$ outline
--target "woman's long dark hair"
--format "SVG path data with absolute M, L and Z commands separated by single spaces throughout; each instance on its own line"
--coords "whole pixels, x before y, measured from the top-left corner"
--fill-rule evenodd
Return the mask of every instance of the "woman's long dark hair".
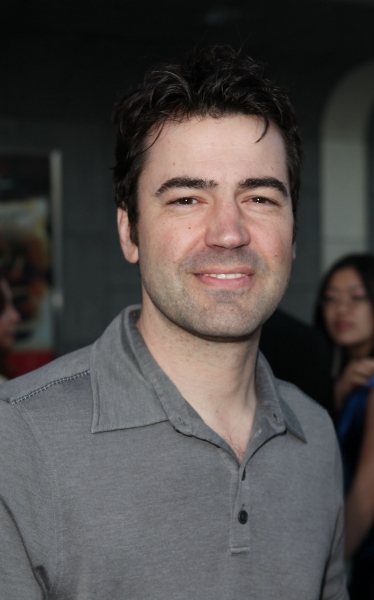
M 321 331 L 327 340 L 331 349 L 331 354 L 333 351 L 334 343 L 327 331 L 324 316 L 323 307 L 326 291 L 332 277 L 336 272 L 346 268 L 353 268 L 357 273 L 361 280 L 364 287 L 372 308 L 373 315 L 374 317 L 374 255 L 367 253 L 365 254 L 356 254 L 348 255 L 338 260 L 329 270 L 323 278 L 319 288 L 314 314 L 314 323 L 317 329 Z M 340 371 L 347 361 L 347 357 L 342 357 Z M 374 345 L 370 354 L 374 356 Z

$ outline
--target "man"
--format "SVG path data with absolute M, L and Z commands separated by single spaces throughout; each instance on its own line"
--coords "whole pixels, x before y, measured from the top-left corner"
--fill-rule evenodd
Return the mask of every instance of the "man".
M 331 423 L 323 410 L 290 385 L 276 381 L 258 349 L 261 326 L 274 310 L 286 288 L 294 253 L 295 218 L 300 168 L 300 142 L 293 110 L 283 92 L 264 78 L 261 69 L 247 57 L 226 47 L 215 47 L 192 56 L 186 64 L 160 67 L 149 73 L 140 87 L 118 104 L 117 115 L 117 164 L 115 170 L 119 236 L 126 259 L 141 266 L 143 304 L 124 311 L 93 346 L 79 351 L 4 387 L 0 418 L 2 510 L 0 596 L 9 599 L 203 599 L 342 599 L 346 597 L 342 557 L 343 536 L 340 461 Z

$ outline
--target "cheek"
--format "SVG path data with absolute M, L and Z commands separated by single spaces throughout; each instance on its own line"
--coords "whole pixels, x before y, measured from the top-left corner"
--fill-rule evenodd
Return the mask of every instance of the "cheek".
M 142 256 L 147 258 L 150 261 L 157 261 L 178 262 L 178 258 L 183 258 L 185 254 L 196 248 L 198 244 L 197 237 L 197 228 L 190 223 L 177 224 L 166 221 L 155 221 L 153 223 L 145 224 L 139 228 L 139 250 Z
M 248 228 L 251 236 L 252 242 L 256 244 L 263 252 L 280 260 L 287 259 L 292 260 L 294 256 L 293 231 L 293 217 L 285 215 L 270 221 L 268 219 L 258 220 L 254 222 L 248 222 Z
M 369 336 L 374 336 L 374 317 L 370 308 L 364 310 L 362 310 L 359 316 L 359 322 L 361 330 L 367 334 Z
M 288 235 L 288 231 L 282 235 L 279 231 L 272 234 L 263 235 L 259 242 L 262 247 L 264 254 L 268 255 L 270 260 L 274 261 L 277 264 L 279 264 L 285 268 L 289 267 L 293 260 L 293 254 L 292 235 Z
M 334 319 L 334 312 L 331 310 L 326 310 L 326 308 L 323 312 L 323 316 L 326 328 L 331 334 L 331 326 Z

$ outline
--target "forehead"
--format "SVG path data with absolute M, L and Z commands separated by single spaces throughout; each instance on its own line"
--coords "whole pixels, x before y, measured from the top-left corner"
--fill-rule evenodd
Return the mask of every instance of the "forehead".
M 327 286 L 328 288 L 343 289 L 348 289 L 360 287 L 364 287 L 362 280 L 358 272 L 352 267 L 346 267 L 339 270 L 332 274 Z
M 217 119 L 211 117 L 201 118 L 195 117 L 181 123 L 167 122 L 158 137 L 154 136 L 152 141 L 156 140 L 148 152 L 147 159 L 141 177 L 165 178 L 178 175 L 182 173 L 206 176 L 210 174 L 216 181 L 254 176 L 258 177 L 267 176 L 278 177 L 287 185 L 288 179 L 285 144 L 281 132 L 271 122 L 264 136 L 265 123 L 261 118 L 242 115 L 234 115 Z

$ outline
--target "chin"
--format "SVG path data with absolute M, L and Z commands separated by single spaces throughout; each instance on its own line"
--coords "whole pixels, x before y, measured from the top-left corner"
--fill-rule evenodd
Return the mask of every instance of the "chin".
M 247 339 L 259 329 L 267 317 L 262 319 L 260 316 L 251 314 L 222 314 L 222 311 L 213 312 L 208 310 L 205 314 L 201 312 L 198 318 L 176 319 L 176 324 L 192 334 L 202 338 L 217 341 L 233 342 Z
M 361 340 L 359 340 L 355 339 L 350 336 L 347 336 L 343 335 L 337 336 L 335 335 L 334 339 L 334 343 L 338 345 L 342 346 L 348 349 L 350 348 L 348 347 L 354 346 L 361 342 Z
M 219 341 L 236 341 L 239 339 L 246 339 L 251 336 L 252 333 L 258 329 L 258 325 L 252 328 L 245 327 L 225 327 L 221 325 L 220 327 L 210 327 L 205 325 L 200 327 L 199 326 L 185 327 L 189 332 L 199 337 Z

